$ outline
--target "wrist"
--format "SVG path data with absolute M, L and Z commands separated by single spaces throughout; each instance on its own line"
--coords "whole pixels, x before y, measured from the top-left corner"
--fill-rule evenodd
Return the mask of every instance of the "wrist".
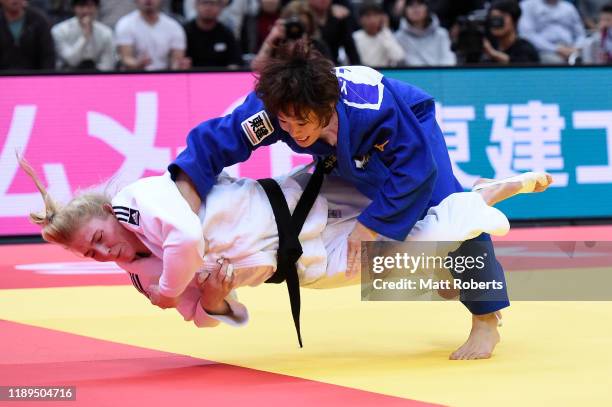
M 230 313 L 231 309 L 227 301 L 223 300 L 216 304 L 208 304 L 204 301 L 201 300 L 200 303 L 202 307 L 208 314 L 213 315 L 225 315 Z
M 378 236 L 378 233 L 364 225 L 360 222 L 358 222 L 358 226 L 361 231 L 365 233 L 368 237 L 369 238 L 373 240 Z

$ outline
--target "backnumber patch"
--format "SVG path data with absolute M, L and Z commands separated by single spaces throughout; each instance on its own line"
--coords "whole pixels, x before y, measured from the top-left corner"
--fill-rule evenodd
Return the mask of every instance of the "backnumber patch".
M 268 116 L 265 110 L 262 110 L 242 122 L 241 126 L 249 141 L 254 146 L 260 144 L 263 140 L 274 132 L 274 129 Z

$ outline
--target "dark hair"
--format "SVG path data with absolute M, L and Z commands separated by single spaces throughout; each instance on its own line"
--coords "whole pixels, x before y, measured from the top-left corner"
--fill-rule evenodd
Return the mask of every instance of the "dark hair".
M 513 21 L 515 27 L 516 27 L 520 18 L 522 14 L 521 8 L 516 0 L 496 0 L 491 6 L 489 12 L 493 10 L 497 10 L 510 15 Z
M 430 5 L 428 0 L 406 0 L 405 5 L 405 7 L 409 7 L 407 6 L 414 4 L 412 3 L 417 3 L 425 5 L 426 5 L 429 9 Z
M 385 13 L 379 3 L 378 3 L 374 1 L 370 0 L 368 1 L 364 1 L 360 7 L 359 10 L 359 17 L 362 17 L 370 13 L 381 14 Z
M 603 6 L 600 12 L 603 13 L 612 13 L 612 2 Z
M 433 22 L 432 11 L 429 3 L 428 0 L 406 0 L 403 11 L 403 17 L 410 23 L 407 16 L 407 10 L 412 4 L 416 3 L 424 5 L 427 7 L 427 16 L 425 20 L 426 27 L 429 27 L 432 23 Z
M 328 59 L 311 46 L 309 42 L 301 39 L 300 40 L 280 46 L 275 55 L 268 60 L 260 73 L 255 89 L 257 95 L 263 102 L 267 111 L 272 115 L 276 116 L 280 113 L 285 113 L 302 120 L 307 119 L 310 112 L 314 113 L 318 119 L 321 126 L 327 126 L 335 110 L 335 105 L 339 99 L 339 87 L 337 78 L 335 74 L 333 62 Z
M 86 5 L 89 3 L 94 3 L 96 7 L 99 7 L 100 3 L 100 0 L 72 0 L 72 7 L 84 5 Z

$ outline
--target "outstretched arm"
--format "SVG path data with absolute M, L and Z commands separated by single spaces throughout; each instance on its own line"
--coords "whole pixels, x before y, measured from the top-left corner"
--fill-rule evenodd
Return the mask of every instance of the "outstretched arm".
M 204 199 L 216 181 L 217 176 L 221 173 L 223 169 L 239 162 L 246 161 L 254 150 L 262 146 L 272 144 L 280 139 L 280 129 L 276 128 L 277 124 L 265 111 L 263 104 L 252 91 L 241 106 L 237 107 L 232 113 L 221 118 L 211 119 L 200 124 L 191 131 L 187 138 L 187 148 L 183 150 L 168 168 L 173 180 L 177 181 L 181 191 L 192 207 L 199 209 L 199 205 L 195 205 L 196 201 L 191 199 L 194 187 L 200 199 Z M 179 179 L 181 172 L 183 176 Z

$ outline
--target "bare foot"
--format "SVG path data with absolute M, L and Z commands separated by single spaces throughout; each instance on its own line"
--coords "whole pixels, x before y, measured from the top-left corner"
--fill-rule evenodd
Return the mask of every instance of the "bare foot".
M 449 356 L 450 360 L 463 360 L 486 359 L 490 358 L 495 347 L 500 340 L 500 336 L 498 332 L 498 316 L 494 313 L 483 315 L 472 315 L 472 326 L 470 334 L 466 342 Z

